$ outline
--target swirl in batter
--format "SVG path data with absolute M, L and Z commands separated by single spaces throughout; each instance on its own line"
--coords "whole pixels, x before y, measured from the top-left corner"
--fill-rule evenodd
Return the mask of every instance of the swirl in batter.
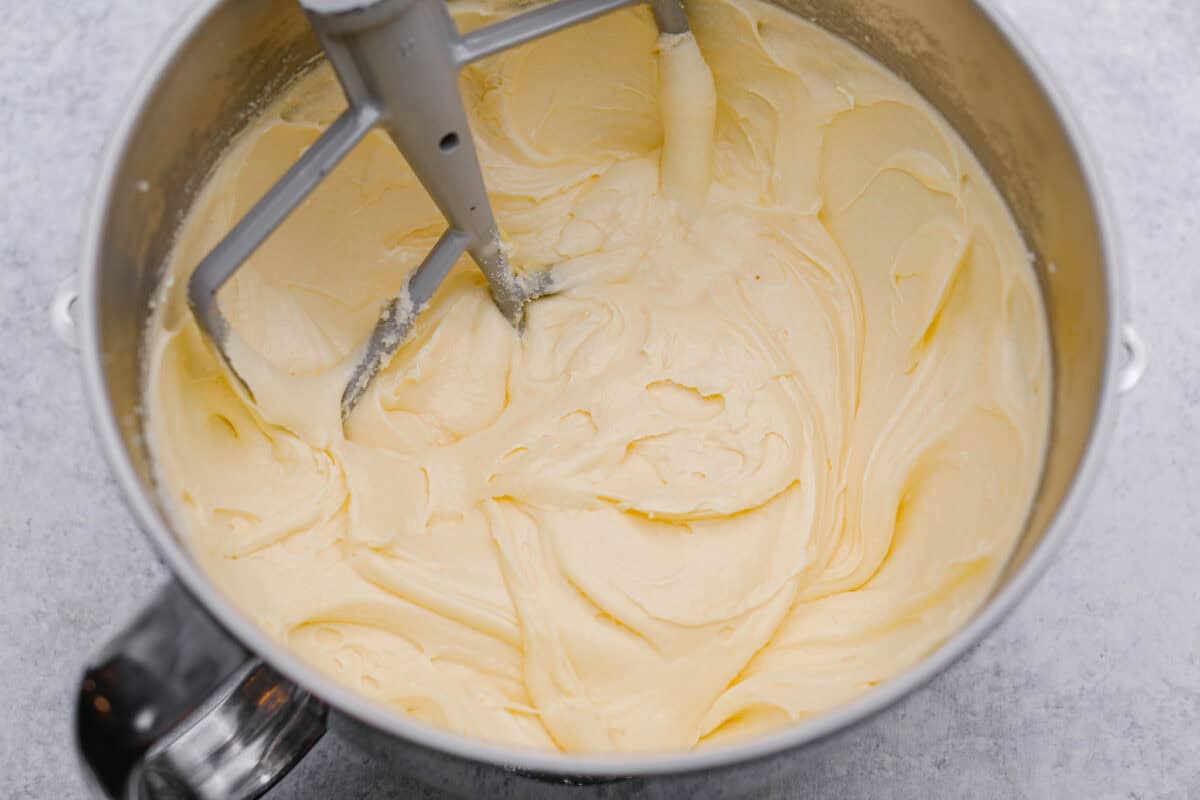
M 526 332 L 517 336 L 492 304 L 479 271 L 464 258 L 342 431 L 336 405 L 347 373 L 381 310 L 445 225 L 384 133 L 369 135 L 221 293 L 255 402 L 221 369 L 185 307 L 182 288 L 189 270 L 343 108 L 336 82 L 322 69 L 302 80 L 245 132 L 222 162 L 182 229 L 153 325 L 147 392 L 149 426 L 163 490 L 212 580 L 253 620 L 312 664 L 395 710 L 485 740 L 576 752 L 677 750 L 774 729 L 845 703 L 921 659 L 965 621 L 983 599 L 1019 535 L 1039 475 L 1049 422 L 1050 362 L 1044 316 L 1030 257 L 998 193 L 955 133 L 910 87 L 857 51 L 802 20 L 754 0 L 697 0 L 688 9 L 700 48 L 658 38 L 646 9 L 627 10 L 468 67 L 461 81 L 489 188 L 516 265 L 552 269 L 564 291 L 530 305 Z M 455 6 L 464 29 L 496 21 L 487 6 Z M 665 95 L 659 86 L 685 73 L 705 76 Z

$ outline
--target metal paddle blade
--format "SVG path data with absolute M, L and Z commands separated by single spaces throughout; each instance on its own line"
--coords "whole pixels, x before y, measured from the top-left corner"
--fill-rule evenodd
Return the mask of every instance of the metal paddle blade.
M 341 419 L 345 423 L 380 371 L 387 367 L 396 353 L 409 337 L 417 317 L 429 303 L 438 287 L 468 246 L 467 236 L 457 231 L 449 230 L 443 234 L 430 252 L 410 277 L 401 293 L 387 304 L 370 336 L 362 356 L 352 373 L 341 399 Z M 495 304 L 517 331 L 523 331 L 526 305 L 533 300 L 554 293 L 549 269 L 527 276 L 514 276 L 501 249 L 495 249 L 495 257 L 500 262 L 497 266 L 513 278 L 502 284 L 489 283 Z M 502 294 L 497 295 L 498 285 Z
M 341 418 L 345 422 L 380 370 L 384 368 L 407 338 L 417 315 L 426 306 L 436 290 L 460 256 L 465 252 L 468 242 L 466 235 L 454 230 L 447 230 L 408 279 L 403 291 L 386 306 L 367 343 L 363 355 L 351 375 L 341 399 Z
M 189 279 L 188 299 L 199 325 L 233 375 L 245 385 L 228 355 L 229 327 L 216 302 L 219 289 L 356 144 L 375 127 L 385 129 L 447 221 L 449 229 L 410 278 L 404 292 L 386 307 L 344 392 L 340 405 L 344 422 L 379 371 L 386 365 L 412 330 L 414 320 L 462 252 L 468 251 L 485 276 L 498 309 L 520 331 L 527 302 L 552 291 L 549 275 L 516 276 L 508 263 L 486 190 L 458 85 L 458 71 L 469 63 L 644 0 L 561 0 L 461 36 L 443 0 L 299 0 L 340 82 L 350 106 L 202 261 Z M 649 0 L 660 31 L 679 34 L 689 28 L 679 0 Z

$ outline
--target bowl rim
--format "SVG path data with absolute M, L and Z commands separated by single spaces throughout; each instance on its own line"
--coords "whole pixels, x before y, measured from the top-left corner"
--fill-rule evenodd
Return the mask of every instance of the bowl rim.
M 1117 376 L 1125 298 L 1113 209 L 1088 142 L 1045 66 L 1002 13 L 980 0 L 970 1 L 1018 57 L 1048 101 L 1079 164 L 1096 216 L 1107 292 L 1106 331 L 1098 408 L 1079 465 L 1043 536 L 1011 578 L 968 621 L 925 658 L 851 702 L 805 721 L 746 740 L 692 751 L 610 755 L 577 755 L 510 747 L 479 740 L 406 717 L 370 701 L 304 663 L 256 626 L 219 592 L 172 533 L 169 524 L 142 489 L 106 391 L 100 339 L 97 293 L 105 229 L 114 196 L 114 183 L 128 151 L 132 134 L 150 110 L 150 99 L 184 47 L 227 0 L 203 0 L 180 19 L 162 42 L 134 87 L 105 150 L 94 184 L 82 238 L 79 331 L 86 398 L 103 454 L 140 528 L 184 588 L 237 642 L 291 680 L 307 688 L 332 709 L 391 737 L 468 761 L 553 777 L 598 779 L 687 774 L 752 762 L 814 743 L 854 727 L 890 707 L 937 676 L 994 628 L 1030 590 L 1043 574 L 1084 508 L 1086 497 L 1101 470 L 1117 412 Z

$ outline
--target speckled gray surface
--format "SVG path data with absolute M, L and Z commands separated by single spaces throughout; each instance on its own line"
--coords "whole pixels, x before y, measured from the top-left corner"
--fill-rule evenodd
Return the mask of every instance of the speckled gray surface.
M 1140 387 L 1125 399 L 1106 469 L 1078 529 L 1045 579 L 1010 618 L 959 664 L 905 704 L 829 746 L 803 776 L 776 780 L 771 798 L 843 797 L 1121 798 L 1200 797 L 1200 427 L 1200 4 L 1193 0 L 988 0 L 1011 17 L 1056 75 L 1092 140 L 1116 202 L 1133 293 L 1132 316 L 1150 348 L 1151 366 Z M 93 441 L 79 386 L 76 358 L 50 332 L 45 309 L 57 284 L 74 269 L 83 209 L 97 159 L 122 103 L 158 38 L 190 4 L 187 0 L 72 0 L 68 3 L 0 0 L 6 29 L 0 52 L 0 642 L 0 796 L 19 798 L 83 797 L 70 742 L 69 700 L 81 661 L 114 619 L 126 618 L 164 576 L 126 511 Z M 280 797 L 424 797 L 428 793 L 327 737 L 277 792 Z

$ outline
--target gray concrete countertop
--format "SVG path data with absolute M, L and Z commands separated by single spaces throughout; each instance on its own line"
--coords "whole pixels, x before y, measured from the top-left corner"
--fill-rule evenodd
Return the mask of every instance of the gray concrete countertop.
M 1194 0 L 987 0 L 1012 18 L 1056 76 L 1097 151 L 1119 215 L 1132 294 L 1131 315 L 1149 347 L 1151 366 L 1140 386 L 1125 398 L 1103 476 L 1075 533 L 1051 570 L 1013 615 L 961 662 L 904 705 L 848 734 L 809 774 L 773 786 L 770 797 L 1200 798 L 1200 380 L 1200 4 Z M 0 797 L 58 799 L 84 796 L 71 746 L 70 705 L 82 659 L 164 579 L 164 573 L 128 514 L 95 445 L 79 385 L 77 358 L 50 333 L 45 310 L 56 287 L 76 266 L 81 217 L 102 145 L 157 40 L 190 4 L 188 0 L 75 0 L 52 3 L 0 0 L 6 30 L 0 48 L 0 710 Z M 280 797 L 424 797 L 430 794 L 327 737 L 279 790 Z

